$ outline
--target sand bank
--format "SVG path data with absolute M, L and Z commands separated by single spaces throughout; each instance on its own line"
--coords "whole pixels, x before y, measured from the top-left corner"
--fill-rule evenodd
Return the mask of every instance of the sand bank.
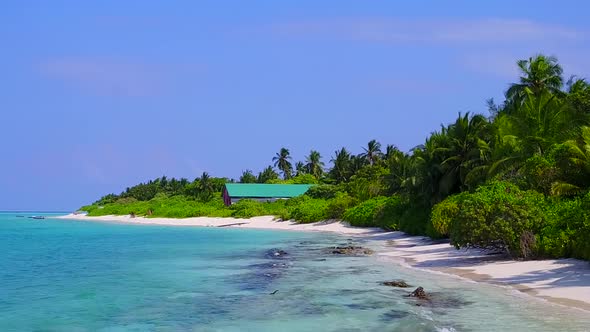
M 410 267 L 450 274 L 476 281 L 512 287 L 527 294 L 553 302 L 590 311 L 590 262 L 571 259 L 524 261 L 509 260 L 500 256 L 473 249 L 457 250 L 445 242 L 435 242 L 425 237 L 409 236 L 400 232 L 386 232 L 377 228 L 362 228 L 352 227 L 343 222 L 329 221 L 310 224 L 298 224 L 291 221 L 275 221 L 273 217 L 257 217 L 249 219 L 219 218 L 202 217 L 181 219 L 131 217 L 127 216 L 110 216 L 92 217 L 71 214 L 59 218 L 89 221 L 104 221 L 143 224 L 177 226 L 232 227 L 302 231 L 332 232 L 344 235 L 360 236 L 364 239 L 375 241 L 378 255 L 395 260 Z

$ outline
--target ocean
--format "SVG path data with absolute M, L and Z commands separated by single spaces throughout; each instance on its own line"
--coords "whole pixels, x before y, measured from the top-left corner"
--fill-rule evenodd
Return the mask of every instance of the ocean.
M 585 312 L 542 302 L 506 288 L 460 280 L 453 277 L 406 268 L 378 256 L 364 257 L 345 257 L 332 254 L 328 247 L 351 244 L 372 247 L 372 242 L 334 234 L 223 228 L 171 227 L 76 221 L 56 219 L 35 220 L 16 216 L 14 212 L 0 213 L 0 331 L 472 331 L 590 331 L 590 315 Z M 402 279 L 414 286 L 423 286 L 433 299 L 428 304 L 406 296 L 412 290 L 381 286 L 380 281 Z

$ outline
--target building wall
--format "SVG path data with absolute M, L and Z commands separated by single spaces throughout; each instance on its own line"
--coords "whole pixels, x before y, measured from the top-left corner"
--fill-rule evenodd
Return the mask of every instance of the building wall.
M 225 205 L 228 206 L 232 204 L 231 198 L 229 196 L 226 188 L 224 186 L 222 194 L 223 200 Z
M 284 198 L 250 198 L 244 197 L 236 198 L 232 197 L 231 199 L 230 197 L 231 204 L 233 204 L 241 200 L 242 199 L 247 199 L 260 202 L 274 202 Z

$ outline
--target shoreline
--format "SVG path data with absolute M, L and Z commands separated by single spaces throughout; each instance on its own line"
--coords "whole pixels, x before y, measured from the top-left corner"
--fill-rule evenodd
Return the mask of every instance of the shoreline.
M 318 232 L 329 232 L 356 237 L 374 242 L 377 246 L 375 255 L 399 262 L 408 267 L 428 272 L 441 273 L 476 282 L 480 282 L 510 288 L 532 297 L 552 303 L 582 310 L 590 311 L 590 262 L 573 259 L 557 259 L 526 261 L 517 261 L 476 249 L 465 249 L 457 250 L 447 242 L 434 241 L 423 236 L 411 236 L 401 232 L 384 231 L 378 228 L 365 228 L 353 227 L 341 221 L 331 220 L 308 224 L 299 224 L 292 221 L 275 221 L 273 216 L 256 217 L 248 219 L 199 217 L 181 219 L 132 217 L 126 216 L 107 216 L 93 217 L 70 214 L 51 218 L 87 221 L 112 222 L 129 224 L 175 226 L 221 227 Z

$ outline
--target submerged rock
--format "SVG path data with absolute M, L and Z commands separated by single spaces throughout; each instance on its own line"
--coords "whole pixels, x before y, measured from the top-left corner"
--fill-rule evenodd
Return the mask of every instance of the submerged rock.
M 440 293 L 436 292 L 432 292 L 428 294 L 428 301 L 424 301 L 423 304 L 434 309 L 442 309 L 441 314 L 445 314 L 448 309 L 459 309 L 474 303 L 454 294 Z
M 289 254 L 285 251 L 281 249 L 271 249 L 267 251 L 266 256 L 270 258 L 281 258 Z
M 387 286 L 402 288 L 407 288 L 411 286 L 404 281 L 402 280 L 393 280 L 395 281 L 390 281 L 382 282 L 382 285 Z
M 418 287 L 412 292 L 407 296 L 410 297 L 415 297 L 422 300 L 429 300 L 430 298 L 429 296 L 422 287 Z
M 467 300 L 454 294 L 438 293 L 437 292 L 431 293 L 426 293 L 423 287 L 419 287 L 406 296 L 413 297 L 421 301 L 414 304 L 417 306 L 425 306 L 435 309 L 433 310 L 442 309 L 444 310 L 436 314 L 445 314 L 447 309 L 457 309 L 473 304 L 473 302 Z
M 358 246 L 335 246 L 337 247 L 330 248 L 332 254 L 341 255 L 370 255 L 374 253 L 374 251 L 370 249 Z

